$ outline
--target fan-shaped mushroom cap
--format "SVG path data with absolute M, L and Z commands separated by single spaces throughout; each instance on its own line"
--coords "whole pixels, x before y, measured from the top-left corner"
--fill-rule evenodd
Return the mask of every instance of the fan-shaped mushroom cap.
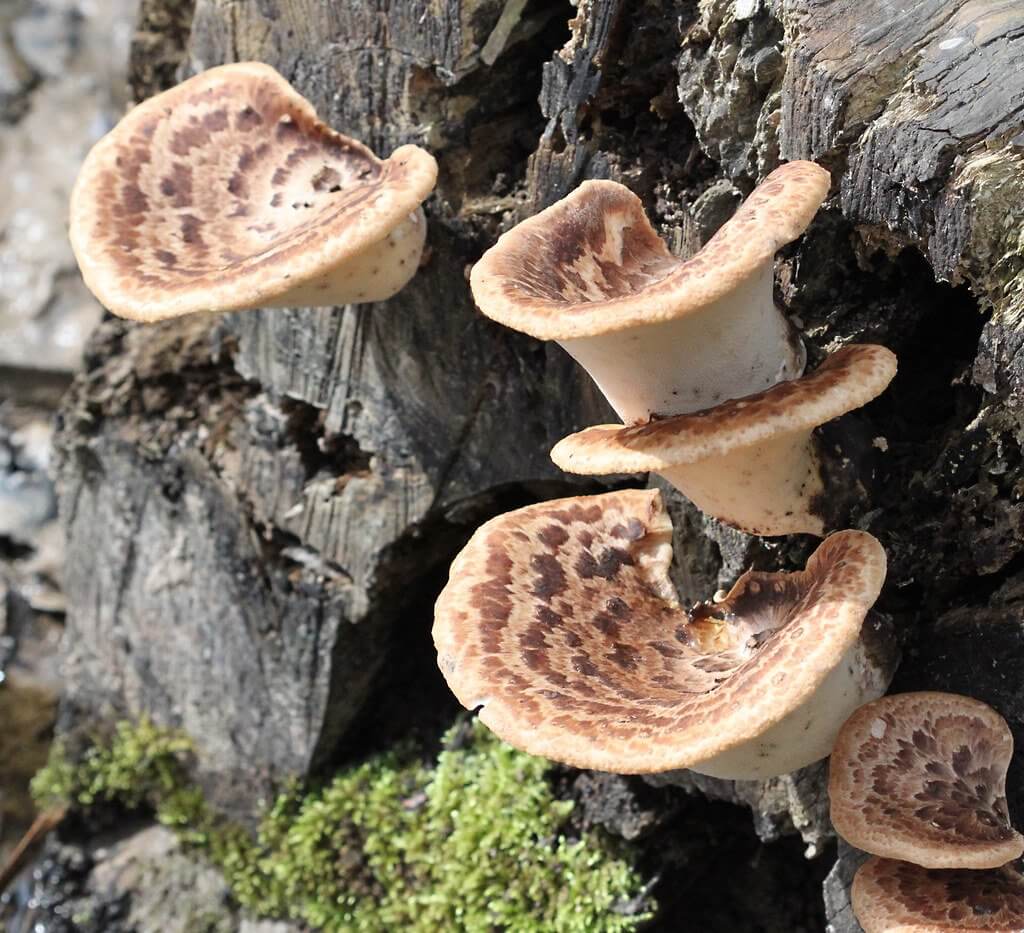
M 627 773 L 655 772 L 688 767 L 719 777 L 750 778 L 781 774 L 827 756 L 840 724 L 859 703 L 883 693 L 892 670 L 881 670 L 869 639 L 861 640 L 862 623 L 884 580 L 886 555 L 876 540 L 862 531 L 841 532 L 826 539 L 798 574 L 746 572 L 724 601 L 685 612 L 678 603 L 667 572 L 671 559 L 671 524 L 657 490 L 630 490 L 547 502 L 502 515 L 482 526 L 453 563 L 448 583 L 437 602 L 433 632 L 441 670 L 457 698 L 503 739 L 526 751 L 580 767 Z
M 556 340 L 586 368 L 625 423 L 643 423 L 653 415 L 664 416 L 702 409 L 720 400 L 745 395 L 801 373 L 804 351 L 772 298 L 772 260 L 777 249 L 801 235 L 828 192 L 830 174 L 811 162 L 792 162 L 775 170 L 696 256 L 684 262 L 672 256 L 649 222 L 639 199 L 623 186 L 609 181 L 587 181 L 567 197 L 504 234 L 472 269 L 471 284 L 477 305 L 486 316 L 539 339 Z
M 603 425 L 589 428 L 563 439 L 552 449 L 552 460 L 567 472 L 585 474 L 654 471 L 664 476 L 705 512 L 754 535 L 777 535 L 803 532 L 821 535 L 826 531 L 820 509 L 824 483 L 812 431 L 818 426 L 866 403 L 882 392 L 896 373 L 896 356 L 882 346 L 853 345 L 833 353 L 814 373 L 756 394 L 702 411 L 635 426 Z
M 363 145 L 337 133 L 319 121 L 313 108 L 272 68 L 255 62 L 215 67 L 136 107 L 89 152 L 76 182 L 71 199 L 70 239 L 87 286 L 112 312 L 132 319 L 153 321 L 202 310 L 235 310 L 265 306 L 326 305 L 382 300 L 402 288 L 417 268 L 427 229 L 420 205 L 433 187 L 437 169 L 433 156 L 414 146 L 402 146 L 383 162 Z
M 1012 867 L 976 871 L 927 869 L 907 862 L 873 857 L 858 870 L 852 886 L 852 903 L 854 914 L 866 933 L 1020 933 L 1024 928 L 1024 877 Z
M 854 846 L 876 855 L 905 860 L 930 868 L 993 869 L 1021 856 L 1024 851 L 1024 838 L 1011 828 L 1005 795 L 1005 778 L 1013 748 L 1012 734 L 1003 718 L 986 704 L 968 697 L 940 692 L 916 692 L 884 697 L 857 710 L 840 730 L 831 758 L 829 787 L 832 821 L 838 833 Z

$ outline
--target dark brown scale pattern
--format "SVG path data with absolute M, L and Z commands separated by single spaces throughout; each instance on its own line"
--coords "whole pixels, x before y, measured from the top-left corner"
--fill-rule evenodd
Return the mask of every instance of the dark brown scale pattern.
M 808 218 L 796 221 L 787 206 L 800 189 L 817 190 L 821 182 L 821 171 L 802 163 L 791 163 L 778 168 L 744 203 L 730 221 L 693 257 L 685 262 L 673 257 L 648 221 L 640 201 L 623 189 L 599 188 L 596 194 L 575 198 L 553 211 L 544 230 L 531 230 L 504 246 L 494 268 L 512 302 L 530 299 L 554 302 L 565 306 L 560 313 L 571 313 L 575 304 L 582 311 L 588 304 L 629 296 L 641 291 L 652 295 L 684 287 L 689 280 L 715 274 L 722 263 L 759 238 L 764 258 L 769 258 L 777 247 L 799 235 Z
M 559 215 L 552 229 L 532 232 L 518 242 L 517 248 L 502 255 L 498 271 L 507 289 L 523 297 L 540 298 L 563 303 L 589 302 L 633 293 L 662 278 L 679 265 L 650 226 L 638 202 L 626 192 L 602 189 L 599 196 Z M 621 239 L 621 248 L 613 249 L 616 233 Z
M 327 236 L 343 236 L 346 222 L 379 193 L 385 183 L 400 182 L 401 166 L 376 159 L 365 147 L 332 131 L 282 91 L 278 81 L 223 79 L 210 88 L 201 86 L 145 121 L 117 145 L 116 158 L 97 178 L 96 213 L 90 235 L 125 282 L 158 291 L 201 288 L 204 279 L 219 280 L 228 271 L 250 271 L 308 248 Z
M 936 846 L 995 842 L 1014 839 L 1005 796 L 1005 775 L 1013 745 L 1004 726 L 995 732 L 991 718 L 948 710 L 928 710 L 920 701 L 908 709 L 904 704 L 866 716 L 853 749 L 841 746 L 860 819 L 868 826 L 892 829 L 911 838 L 930 839 Z
M 917 925 L 921 930 L 1018 931 L 1024 929 L 1024 879 L 1018 871 L 1009 867 L 986 870 L 949 869 L 945 870 L 926 869 L 901 860 L 872 859 L 860 871 L 856 879 L 854 904 L 859 916 L 867 910 L 887 915 L 890 928 L 903 923 L 901 929 L 912 930 Z M 869 929 L 881 928 L 869 923 Z
M 809 642 L 827 641 L 845 597 L 855 601 L 862 590 L 863 559 L 854 540 L 837 535 L 823 544 L 804 572 L 790 574 L 746 573 L 724 602 L 686 612 L 662 595 L 671 591 L 667 573 L 671 527 L 656 492 L 632 490 L 541 504 L 509 513 L 480 530 L 453 566 L 451 581 L 439 600 L 435 628 L 441 666 L 456 694 L 468 705 L 480 700 L 514 709 L 519 731 L 564 731 L 583 741 L 677 745 L 687 730 L 705 730 L 723 716 L 743 716 L 757 695 L 796 676 Z

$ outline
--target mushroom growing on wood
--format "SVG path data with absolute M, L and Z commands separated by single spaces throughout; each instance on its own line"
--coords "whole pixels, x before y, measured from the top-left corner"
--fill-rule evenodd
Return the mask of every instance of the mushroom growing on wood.
M 853 845 L 873 854 L 908 861 L 930 868 L 996 868 L 1024 854 L 1024 838 L 1011 827 L 1005 794 L 1005 779 L 1014 743 L 1005 720 L 989 706 L 970 697 L 938 692 L 918 692 L 883 697 L 858 709 L 841 728 L 831 757 L 829 789 L 832 821 L 838 833 Z
M 671 524 L 657 490 L 626 491 L 545 502 L 502 515 L 481 526 L 452 565 L 450 579 L 437 601 L 433 633 L 442 672 L 457 698 L 503 739 L 525 751 L 580 767 L 628 774 L 688 768 L 722 778 L 762 778 L 787 772 L 827 756 L 841 722 L 860 704 L 883 693 L 894 668 L 894 651 L 884 632 L 864 620 L 884 581 L 886 562 L 881 544 L 863 531 L 838 532 L 822 543 L 800 573 L 746 572 L 723 601 L 686 611 L 678 603 L 668 573 L 671 557 Z
M 504 234 L 472 269 L 471 286 L 478 308 L 491 319 L 540 339 L 557 341 L 587 370 L 625 424 L 640 424 L 650 419 L 704 409 L 726 399 L 744 396 L 802 373 L 805 352 L 773 298 L 773 257 L 777 250 L 802 234 L 829 190 L 829 172 L 810 162 L 791 162 L 772 172 L 714 237 L 691 259 L 683 261 L 671 255 L 648 221 L 639 199 L 622 185 L 607 181 L 587 181 L 565 198 Z
M 1024 928 L 1024 877 L 1011 866 L 988 870 L 939 870 L 926 868 L 906 862 L 875 857 L 869 860 L 859 869 L 854 879 L 851 895 L 854 914 L 866 933 L 1020 933 Z
M 812 374 L 703 411 L 634 426 L 606 425 L 591 427 L 561 440 L 551 451 L 553 462 L 570 473 L 589 474 L 654 471 L 662 475 L 705 512 L 750 534 L 775 535 L 798 533 L 823 534 L 827 528 L 823 514 L 827 492 L 818 445 L 813 432 L 816 427 L 861 406 L 882 392 L 896 373 L 896 358 L 887 348 L 871 345 L 852 345 L 835 352 Z
M 384 300 L 402 288 L 416 271 L 425 240 L 426 222 L 420 205 L 434 187 L 437 169 L 433 156 L 413 145 L 401 146 L 384 161 L 360 143 L 337 133 L 319 120 L 312 106 L 273 69 L 258 63 L 240 63 L 211 69 L 136 107 L 89 152 L 71 197 L 70 237 L 85 283 L 114 314 L 142 321 L 155 321 L 203 310 L 226 311 L 271 306 L 330 305 Z

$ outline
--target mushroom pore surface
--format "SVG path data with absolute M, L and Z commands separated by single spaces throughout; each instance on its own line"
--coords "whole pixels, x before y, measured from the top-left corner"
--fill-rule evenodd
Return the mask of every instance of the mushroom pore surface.
M 542 503 L 500 516 L 481 527 L 452 565 L 450 579 L 436 605 L 434 635 L 441 670 L 456 696 L 503 739 L 529 752 L 581 767 L 628 773 L 654 772 L 701 765 L 748 742 L 750 752 L 735 767 L 771 770 L 774 762 L 759 759 L 758 739 L 807 702 L 857 643 L 864 619 L 884 580 L 885 554 L 875 539 L 862 532 L 842 532 L 827 539 L 809 560 L 805 571 L 790 574 L 746 573 L 724 602 L 686 613 L 677 602 L 667 573 L 671 558 L 671 525 L 657 491 L 630 490 Z M 819 748 L 781 749 L 784 771 L 827 755 L 837 728 L 860 700 L 853 697 L 847 707 L 817 711 L 832 722 Z
M 861 707 L 841 728 L 831 759 L 829 790 L 834 827 L 850 844 L 876 855 L 905 860 L 930 868 L 993 869 L 1019 857 L 1024 851 L 1024 839 L 1011 827 L 1005 794 L 1005 779 L 1013 749 L 1012 735 L 1005 721 L 989 706 L 971 698 L 949 693 L 923 692 L 887 696 Z
M 952 933 L 957 930 L 978 933 L 1020 933 L 1024 928 L 1024 878 L 1012 867 L 976 871 L 928 869 L 906 862 L 875 857 L 867 861 L 856 873 L 851 893 L 854 913 L 865 933 Z
M 425 222 L 419 205 L 433 187 L 437 168 L 432 156 L 414 146 L 402 146 L 387 161 L 322 123 L 313 109 L 275 70 L 253 62 L 213 68 L 136 107 L 90 151 L 72 193 L 70 237 L 84 277 L 95 295 L 117 315 L 151 321 L 200 310 L 226 310 L 286 304 L 336 304 L 384 299 L 400 289 L 416 270 L 425 237 Z

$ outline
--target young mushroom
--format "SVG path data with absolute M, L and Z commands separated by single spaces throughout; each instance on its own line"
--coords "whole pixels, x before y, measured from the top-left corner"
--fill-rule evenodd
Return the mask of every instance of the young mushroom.
M 824 534 L 826 527 L 827 486 L 815 428 L 867 403 L 883 391 L 896 373 L 896 358 L 886 347 L 853 344 L 834 353 L 813 373 L 775 386 L 767 390 L 702 411 L 635 426 L 603 425 L 586 429 L 561 440 L 550 453 L 554 462 L 567 472 L 585 474 L 653 471 L 662 475 L 703 511 L 750 534 L 777 535 L 797 533 Z
M 746 572 L 723 601 L 686 611 L 678 603 L 668 573 L 671 557 L 671 524 L 657 490 L 627 490 L 540 503 L 498 517 L 480 527 L 452 565 L 450 579 L 437 601 L 433 633 L 441 670 L 458 699 L 504 740 L 524 750 L 578 767 L 625 773 L 655 772 L 686 768 L 726 778 L 762 778 L 788 772 L 827 756 L 841 722 L 860 704 L 885 692 L 895 657 L 883 632 L 864 620 L 884 581 L 886 554 L 874 537 L 859 531 L 839 532 L 822 543 L 800 573 Z
M 934 870 L 898 860 L 871 858 L 857 871 L 851 891 L 853 911 L 865 933 L 1018 933 L 1024 929 L 1024 877 L 1010 866 L 989 870 Z
M 872 854 L 909 861 L 928 868 L 994 869 L 1024 854 L 1024 838 L 1011 827 L 1005 794 L 1005 779 L 1014 743 L 1005 720 L 989 706 L 970 697 L 938 692 L 921 692 L 887 696 L 859 708 L 841 728 L 831 757 L 829 789 L 832 821 L 838 833 L 853 845 Z
M 773 258 L 776 251 L 802 234 L 829 190 L 829 173 L 811 162 L 790 162 L 771 173 L 713 238 L 689 261 L 673 257 L 648 221 L 639 199 L 622 185 L 607 181 L 587 181 L 565 198 L 504 234 L 471 270 L 471 286 L 477 306 L 489 318 L 543 340 L 556 340 L 586 369 L 625 424 L 641 424 L 651 419 L 703 409 L 727 399 L 744 396 L 802 373 L 805 358 L 803 348 L 773 298 Z
M 101 302 L 119 316 L 150 322 L 203 310 L 226 311 L 271 306 L 332 305 L 383 300 L 398 292 L 415 273 L 425 242 L 426 222 L 420 205 L 434 187 L 437 169 L 433 156 L 413 145 L 401 146 L 386 160 L 320 122 L 312 106 L 271 67 L 252 62 L 215 67 L 137 106 L 89 151 L 70 198 L 70 239 L 86 284 Z

